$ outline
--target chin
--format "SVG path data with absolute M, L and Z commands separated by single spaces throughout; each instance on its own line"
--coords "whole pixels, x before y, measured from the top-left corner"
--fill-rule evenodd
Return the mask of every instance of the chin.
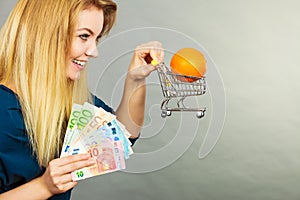
M 80 79 L 80 72 L 76 72 L 78 73 L 73 73 L 68 75 L 67 77 L 71 80 L 75 81 Z

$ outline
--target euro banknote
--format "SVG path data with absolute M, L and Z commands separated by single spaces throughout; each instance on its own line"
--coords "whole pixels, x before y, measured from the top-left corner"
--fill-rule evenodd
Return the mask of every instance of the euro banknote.
M 77 170 L 72 173 L 72 179 L 75 181 L 84 179 L 95 176 L 120 170 L 125 169 L 125 160 L 133 153 L 129 139 L 130 134 L 124 125 L 116 119 L 116 116 L 104 110 L 86 102 L 82 105 L 76 104 L 73 105 L 61 153 L 61 157 L 71 155 L 82 153 L 90 153 L 92 157 L 96 160 L 96 164 L 90 167 Z
M 74 137 L 73 131 L 76 129 L 77 121 L 78 118 L 81 112 L 82 106 L 82 105 L 77 104 L 73 104 L 71 114 L 68 122 L 67 129 L 66 131 L 64 140 L 60 157 L 63 157 L 67 155 L 70 150 L 71 145 L 72 137 Z

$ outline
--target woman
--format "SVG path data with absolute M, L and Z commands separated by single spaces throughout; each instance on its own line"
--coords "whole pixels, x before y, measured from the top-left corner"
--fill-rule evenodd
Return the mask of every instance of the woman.
M 114 111 L 102 101 L 88 92 L 86 81 L 86 64 L 90 58 L 97 57 L 98 53 L 96 45 L 100 38 L 108 33 L 114 24 L 117 6 L 110 0 L 54 0 L 50 1 L 36 0 L 19 0 L 2 29 L 0 35 L 0 122 L 0 199 L 70 199 L 70 191 L 76 184 L 71 177 L 71 172 L 94 164 L 89 154 L 82 154 L 58 158 L 62 144 L 67 123 L 73 103 L 81 103 L 88 101 L 110 112 Z M 126 78 L 123 96 L 120 104 L 115 113 L 117 117 L 127 128 L 132 135 L 133 142 L 138 137 L 144 119 L 145 95 L 145 78 L 156 68 L 146 63 L 146 58 L 150 57 L 160 62 L 164 58 L 160 42 L 150 42 L 136 47 Z

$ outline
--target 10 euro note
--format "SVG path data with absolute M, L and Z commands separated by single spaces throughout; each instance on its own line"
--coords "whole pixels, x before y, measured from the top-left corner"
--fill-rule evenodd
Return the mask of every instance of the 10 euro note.
M 131 146 L 132 145 L 130 141 L 126 136 L 125 134 L 126 134 L 120 126 L 121 123 L 116 120 L 117 119 L 113 119 L 107 123 L 99 128 L 90 128 L 86 127 L 86 132 L 80 134 L 80 138 L 79 142 L 83 144 L 85 149 L 90 149 L 90 146 L 96 144 L 94 143 L 98 140 L 96 139 L 102 139 L 98 137 L 100 135 L 104 132 L 105 132 L 115 139 L 120 140 L 124 154 L 125 159 L 128 159 L 129 157 L 133 152 Z
M 80 180 L 99 175 L 112 172 L 123 169 L 125 169 L 125 161 L 122 143 L 121 142 L 118 137 L 114 137 L 107 128 L 102 127 L 96 131 L 95 130 L 95 134 L 90 135 L 84 142 L 85 142 L 84 146 L 87 148 L 91 155 L 96 161 L 95 165 L 77 170 L 74 172 L 72 172 L 72 179 L 75 181 Z
M 116 116 L 106 111 L 102 108 L 100 108 L 88 103 L 84 103 L 84 105 L 73 104 L 71 115 L 68 124 L 62 150 L 61 157 L 68 155 L 72 155 L 82 153 L 90 153 L 93 158 L 97 161 L 95 165 L 87 168 L 85 168 L 72 172 L 72 176 L 73 180 L 79 180 L 119 170 L 125 169 L 125 160 L 129 158 L 129 155 L 133 153 L 129 139 L 130 134 L 122 123 L 116 120 Z

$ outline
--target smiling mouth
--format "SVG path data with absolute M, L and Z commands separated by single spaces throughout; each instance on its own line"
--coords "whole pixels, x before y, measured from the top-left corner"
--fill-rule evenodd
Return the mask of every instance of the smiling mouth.
M 80 61 L 76 59 L 73 59 L 72 62 L 76 64 L 82 66 L 80 67 L 84 67 L 86 65 L 87 61 Z

